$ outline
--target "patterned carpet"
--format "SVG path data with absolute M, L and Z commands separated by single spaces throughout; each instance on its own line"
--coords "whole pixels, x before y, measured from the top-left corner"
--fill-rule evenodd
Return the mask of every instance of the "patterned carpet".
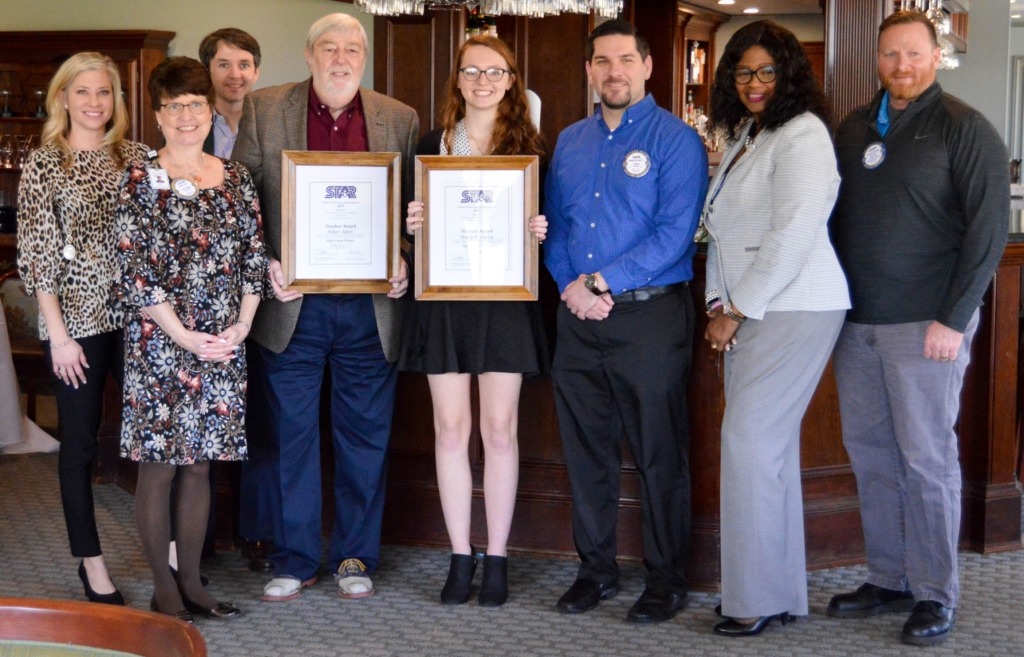
M 626 624 L 624 614 L 642 590 L 642 570 L 634 565 L 624 569 L 620 595 L 581 617 L 556 613 L 553 604 L 575 577 L 574 561 L 515 558 L 510 560 L 511 599 L 504 607 L 489 610 L 474 603 L 448 608 L 436 600 L 446 572 L 448 554 L 437 550 L 385 546 L 382 565 L 375 579 L 378 595 L 359 601 L 342 600 L 330 576 L 290 603 L 263 603 L 257 599 L 267 576 L 250 572 L 237 554 L 225 553 L 203 564 L 215 597 L 236 602 L 246 615 L 231 622 L 198 621 L 212 657 L 557 656 L 575 657 L 614 656 L 643 657 L 804 655 L 813 657 L 927 655 L 934 656 L 1024 655 L 1024 608 L 1020 602 L 1024 584 L 1024 551 L 991 555 L 962 553 L 962 599 L 956 631 L 947 643 L 930 649 L 912 648 L 898 642 L 903 615 L 890 615 L 863 620 L 841 621 L 827 617 L 823 611 L 832 594 L 857 587 L 865 574 L 861 566 L 809 573 L 811 615 L 783 628 L 774 623 L 762 636 L 750 639 L 728 639 L 711 634 L 717 593 L 691 593 L 688 609 L 670 622 L 651 626 Z M 57 488 L 56 455 L 0 456 L 0 595 L 84 600 L 73 557 L 69 555 Z M 131 496 L 114 485 L 96 486 L 99 529 L 112 574 L 132 607 L 147 609 L 151 588 L 134 526 Z

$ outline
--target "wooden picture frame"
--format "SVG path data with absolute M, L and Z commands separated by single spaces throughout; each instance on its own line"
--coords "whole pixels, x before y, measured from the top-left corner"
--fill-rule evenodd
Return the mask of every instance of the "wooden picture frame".
M 362 153 L 284 150 L 282 154 L 282 192 L 281 261 L 287 287 L 306 293 L 385 293 L 393 289 L 389 279 L 399 274 L 401 258 L 401 154 L 396 152 Z
M 539 158 L 535 156 L 416 156 L 415 197 L 423 202 L 423 224 L 415 238 L 415 299 L 462 301 L 474 300 L 511 301 L 537 300 L 538 290 L 539 242 L 528 229 L 528 220 L 539 213 Z

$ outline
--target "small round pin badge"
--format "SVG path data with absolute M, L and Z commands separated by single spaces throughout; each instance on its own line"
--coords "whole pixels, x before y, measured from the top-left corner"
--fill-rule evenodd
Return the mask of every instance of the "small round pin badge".
M 872 142 L 865 150 L 862 159 L 863 166 L 867 169 L 875 169 L 885 160 L 886 154 L 885 146 L 880 142 Z
M 173 181 L 172 186 L 173 192 L 179 197 L 185 199 L 192 199 L 196 197 L 198 193 L 198 187 L 192 182 L 186 179 L 180 178 Z
M 62 253 L 63 258 L 69 261 L 74 260 L 76 254 L 76 250 L 74 246 L 70 244 L 68 244 L 63 247 L 61 254 Z
M 632 177 L 637 178 L 642 177 L 648 173 L 651 167 L 651 161 L 649 155 L 642 150 L 634 150 L 626 154 L 623 161 L 623 168 L 626 174 Z

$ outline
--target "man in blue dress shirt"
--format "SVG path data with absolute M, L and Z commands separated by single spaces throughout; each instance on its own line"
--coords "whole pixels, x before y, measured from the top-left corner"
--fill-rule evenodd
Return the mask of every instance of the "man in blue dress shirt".
M 683 573 L 690 540 L 690 483 L 688 463 L 688 424 L 685 395 L 691 360 L 694 313 L 688 282 L 692 277 L 693 238 L 706 191 L 708 174 L 706 152 L 698 135 L 678 118 L 657 106 L 644 87 L 653 70 L 647 42 L 627 21 L 615 20 L 601 24 L 590 34 L 586 67 L 591 86 L 600 94 L 600 107 L 593 116 L 573 124 L 560 135 L 546 183 L 545 213 L 550 221 L 544 261 L 562 292 L 552 378 L 561 433 L 574 501 L 573 533 L 581 563 L 575 584 L 557 602 L 559 611 L 582 614 L 617 593 L 616 532 L 622 435 L 628 440 L 641 480 L 645 564 L 648 570 L 644 592 L 628 612 L 628 621 L 652 622 L 670 619 L 684 606 L 688 586 Z

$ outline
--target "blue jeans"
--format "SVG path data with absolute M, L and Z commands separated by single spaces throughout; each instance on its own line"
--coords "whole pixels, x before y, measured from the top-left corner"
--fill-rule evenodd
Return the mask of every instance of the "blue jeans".
M 386 453 L 390 434 L 397 376 L 395 367 L 384 358 L 370 295 L 309 295 L 304 298 L 298 322 L 287 348 L 279 354 L 261 348 L 265 370 L 264 380 L 273 456 L 274 499 L 274 552 L 271 556 L 276 575 L 308 579 L 317 573 L 320 559 L 322 501 L 319 412 L 321 387 L 326 366 L 331 373 L 331 421 L 335 462 L 334 481 L 335 518 L 330 541 L 328 565 L 333 572 L 345 558 L 360 558 L 371 572 L 378 562 L 385 489 Z
M 839 395 L 843 439 L 857 481 L 868 564 L 867 582 L 890 589 L 912 591 L 917 600 L 934 600 L 947 607 L 957 607 L 959 595 L 957 554 L 961 509 L 961 473 L 954 427 L 959 411 L 959 396 L 978 319 L 977 310 L 966 329 L 957 359 L 943 362 L 923 358 L 924 337 L 929 321 L 887 325 L 845 324 L 835 347 L 834 363 Z

